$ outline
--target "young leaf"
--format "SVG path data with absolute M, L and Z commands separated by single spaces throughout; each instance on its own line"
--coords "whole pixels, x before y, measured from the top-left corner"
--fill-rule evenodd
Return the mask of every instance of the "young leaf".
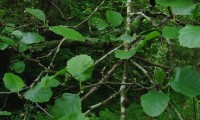
M 181 29 L 174 27 L 165 26 L 162 31 L 162 34 L 165 39 L 174 39 L 178 38 L 179 34 L 179 30 Z
M 186 26 L 180 30 L 179 41 L 180 45 L 185 47 L 192 48 L 196 48 L 198 47 L 199 49 L 200 45 L 200 27 L 198 26 L 194 26 L 188 25 Z
M 165 78 L 165 76 L 166 76 L 164 71 L 162 70 L 156 70 L 155 75 L 155 80 L 158 84 L 162 84 Z
M 11 73 L 8 73 L 4 74 L 4 75 L 3 79 L 5 87 L 11 91 L 12 92 L 18 92 L 22 90 L 25 85 L 22 79 L 18 76 Z
M 146 94 L 141 96 L 141 104 L 143 108 L 143 109 L 147 115 L 152 116 L 150 117 L 155 117 L 160 115 L 167 107 L 169 100 L 169 94 L 164 94 L 160 92 L 156 91 L 151 91 Z
M 54 116 L 56 120 L 61 118 L 65 116 L 67 116 L 73 113 L 81 113 L 81 102 L 80 98 L 77 94 L 65 93 L 60 97 L 61 98 L 56 99 L 55 104 L 53 108 L 53 110 Z
M 25 67 L 25 63 L 22 61 L 18 61 L 14 63 L 13 68 L 15 71 L 15 72 L 20 73 L 22 73 L 24 71 Z
M 123 18 L 120 13 L 113 11 L 107 11 L 106 14 L 107 19 L 109 23 L 110 23 L 114 26 L 116 26 L 120 25 L 123 20 Z
M 24 33 L 22 37 L 21 42 L 22 42 L 26 44 L 31 44 L 35 43 L 44 42 L 45 40 L 42 36 L 36 33 L 27 32 L 29 33 Z
M 55 26 L 51 27 L 48 29 L 59 35 L 61 35 L 66 38 L 68 38 L 72 40 L 81 41 L 85 41 L 85 38 L 78 32 L 70 28 L 68 28 L 64 26 Z
M 24 11 L 26 11 L 34 16 L 39 19 L 43 21 L 44 23 L 46 18 L 46 17 L 44 12 L 38 9 L 25 8 L 27 9 Z
M 189 69 L 191 68 L 185 67 L 183 68 L 178 68 L 176 69 L 176 73 L 175 78 L 171 81 L 169 83 L 173 89 L 177 92 L 179 92 L 186 95 L 190 97 L 194 97 L 198 95 L 200 95 L 200 73 L 199 73 L 196 71 Z
M 70 59 L 67 63 L 67 71 L 77 80 L 81 82 L 85 81 L 91 78 L 94 67 L 94 62 L 90 56 L 84 55 L 79 55 L 77 56 L 76 56 Z

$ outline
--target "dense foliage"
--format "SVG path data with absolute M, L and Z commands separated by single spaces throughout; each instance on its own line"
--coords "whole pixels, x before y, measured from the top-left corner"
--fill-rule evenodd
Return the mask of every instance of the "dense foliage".
M 164 120 L 173 120 L 177 119 L 184 120 L 192 119 L 196 120 L 200 119 L 200 49 L 200 29 L 199 25 L 200 17 L 200 3 L 196 0 L 130 0 L 41 0 L 0 0 L 0 119 L 5 120 L 37 119 L 38 120 L 48 119 L 63 120 L 149 120 L 153 119 Z

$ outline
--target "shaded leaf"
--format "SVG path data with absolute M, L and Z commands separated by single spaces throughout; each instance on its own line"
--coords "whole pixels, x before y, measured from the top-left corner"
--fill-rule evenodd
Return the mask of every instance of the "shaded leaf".
M 169 86 L 170 84 L 172 88 L 177 92 L 179 92 L 186 95 L 190 97 L 194 97 L 198 95 L 200 95 L 200 74 L 196 71 L 192 70 L 188 67 L 183 67 L 185 68 L 177 68 L 176 71 L 175 77 L 171 82 L 170 80 Z
M 120 25 L 123 20 L 123 18 L 120 13 L 113 11 L 107 11 L 106 14 L 107 19 L 109 23 L 110 23 L 114 26 L 116 26 Z
M 18 76 L 11 73 L 8 73 L 4 74 L 4 75 L 3 79 L 5 87 L 11 91 L 12 92 L 18 92 L 22 90 L 25 85 L 22 79 Z
M 13 64 L 13 69 L 16 71 L 14 72 L 21 73 L 24 71 L 25 67 L 25 63 L 22 61 L 18 61 Z
M 62 117 L 66 116 L 67 117 L 71 115 L 69 114 L 76 113 L 81 113 L 81 101 L 80 97 L 77 94 L 65 93 L 60 98 L 56 99 L 55 104 L 53 108 L 53 110 L 54 116 L 56 120 L 61 118 L 63 119 Z
M 38 9 L 36 9 L 26 8 L 26 11 L 34 16 L 39 19 L 43 21 L 44 23 L 46 18 L 46 17 L 44 12 Z
M 165 39 L 174 39 L 178 38 L 179 34 L 179 30 L 181 29 L 174 27 L 165 26 L 162 31 L 162 34 Z
M 169 100 L 169 94 L 164 94 L 160 92 L 156 91 L 152 91 L 154 90 L 151 91 L 146 94 L 141 96 L 141 104 L 145 113 L 152 117 L 154 117 L 158 116 L 167 108 Z

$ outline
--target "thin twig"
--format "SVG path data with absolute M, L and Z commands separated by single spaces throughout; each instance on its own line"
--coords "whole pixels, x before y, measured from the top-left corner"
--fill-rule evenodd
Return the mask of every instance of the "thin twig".
M 122 61 L 121 59 L 119 62 L 112 66 L 112 68 L 107 72 L 105 76 L 104 75 L 98 83 L 101 84 L 102 83 L 109 78 L 116 69 L 121 65 Z M 86 98 L 97 90 L 100 86 L 98 85 L 94 87 L 89 90 L 81 99 L 82 101 L 86 99 Z
M 104 105 L 109 101 L 114 98 L 121 93 L 120 89 L 119 91 L 113 94 L 109 97 L 103 101 L 94 105 L 90 106 L 89 109 L 90 110 L 87 110 L 84 114 L 86 115 L 92 111 L 93 110 L 103 105 Z
M 183 119 L 179 111 L 170 103 L 169 104 L 170 106 L 174 111 L 180 120 L 184 120 Z
M 151 65 L 159 67 L 166 69 L 170 69 L 171 68 L 163 65 L 156 64 L 144 59 L 144 58 L 138 56 L 134 56 L 134 58 L 138 59 Z
M 123 46 L 125 43 L 117 47 L 110 51 L 102 57 L 99 59 L 95 61 L 94 65 L 98 64 L 100 62 L 106 58 L 106 57 L 114 52 Z
M 54 117 L 50 114 L 43 108 L 37 103 L 36 102 L 37 107 L 41 109 L 42 111 L 50 117 L 52 118 Z
M 147 70 L 146 70 L 140 65 L 132 60 L 130 60 L 132 64 L 142 71 L 152 84 L 154 84 L 154 81 L 153 80 L 148 73 Z
M 88 17 L 77 25 L 73 27 L 75 28 L 79 27 L 81 25 L 91 18 L 100 7 L 103 3 L 104 5 L 105 0 L 103 0 L 95 9 Z

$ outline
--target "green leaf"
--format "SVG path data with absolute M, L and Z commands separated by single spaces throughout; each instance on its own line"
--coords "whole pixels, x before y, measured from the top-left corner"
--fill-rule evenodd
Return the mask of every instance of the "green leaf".
M 106 28 L 107 26 L 108 28 L 108 24 L 104 22 L 102 23 L 97 24 L 97 26 L 98 30 L 102 30 Z
M 156 70 L 155 75 L 155 80 L 158 84 L 162 84 L 166 76 L 165 72 L 162 70 Z
M 186 7 L 191 5 L 192 3 L 193 5 L 192 0 L 156 0 L 156 3 L 164 6 L 178 7 Z
M 0 116 L 10 116 L 11 114 L 11 112 L 5 111 L 0 111 Z
M 13 69 L 16 71 L 14 72 L 21 73 L 25 70 L 25 63 L 22 61 L 18 61 L 13 64 Z
M 3 79 L 5 87 L 11 91 L 12 92 L 18 92 L 22 90 L 25 85 L 22 79 L 18 76 L 11 73 L 8 73 L 4 74 L 4 75 Z
M 145 36 L 144 42 L 145 40 L 146 42 L 152 39 L 160 36 L 160 32 L 156 31 L 153 31 L 151 32 Z
M 144 45 L 150 40 L 154 38 L 159 36 L 161 34 L 159 32 L 155 31 L 152 32 L 145 36 L 145 39 L 138 42 L 137 46 L 131 50 L 127 51 L 123 50 L 116 50 L 115 53 L 115 57 L 117 58 L 124 59 L 128 59 L 132 57 L 134 55 L 135 55 L 136 52 L 141 50 Z
M 121 50 L 116 50 L 115 53 L 115 57 L 117 58 L 124 59 L 128 59 L 132 57 L 135 53 L 133 50 L 129 51 Z
M 119 37 L 121 37 L 121 41 L 122 40 L 129 43 L 133 42 L 136 38 L 136 35 L 132 36 L 128 35 L 129 34 L 124 34 Z
M 58 76 L 59 75 L 65 75 L 67 72 L 67 68 L 63 68 L 65 69 L 62 69 L 59 71 L 54 75 L 53 76 L 54 78 Z
M 192 15 L 194 8 L 195 10 L 196 4 L 192 4 L 187 6 L 181 7 L 174 7 L 172 8 L 172 12 L 176 15 Z
M 37 18 L 43 21 L 44 23 L 46 18 L 46 17 L 44 12 L 38 9 L 25 8 L 27 9 L 24 11 L 26 11 Z
M 61 84 L 60 83 L 60 82 L 53 78 L 54 77 L 48 76 L 44 76 L 46 77 L 43 77 L 39 83 L 32 88 L 26 92 L 24 96 L 25 96 L 25 99 L 27 99 L 33 102 L 38 102 L 40 103 L 49 101 L 50 97 L 51 99 L 52 94 L 51 87 L 56 87 Z
M 177 92 L 179 92 L 186 95 L 190 97 L 194 97 L 198 95 L 200 95 L 200 74 L 196 71 L 192 70 L 188 67 L 183 67 L 185 68 L 177 68 L 176 70 L 176 74 L 174 79 L 169 83 L 173 89 Z
M 7 43 L 1 42 L 0 43 L 0 50 L 5 50 L 9 45 Z
M 13 31 L 12 33 L 10 33 L 18 38 L 22 38 L 23 34 L 21 31 L 17 30 Z
M 87 118 L 85 118 L 85 115 L 79 112 L 78 113 L 76 112 L 77 113 L 72 113 L 59 119 L 60 120 L 90 120 Z
M 91 78 L 94 67 L 94 62 L 90 56 L 84 55 L 79 55 L 77 56 L 76 56 L 70 59 L 67 63 L 67 71 L 77 80 L 81 82 L 85 81 Z
M 107 19 L 109 23 L 110 23 L 114 26 L 116 26 L 120 25 L 123 20 L 123 18 L 120 13 L 113 11 L 107 11 L 106 14 Z
M 65 116 L 68 116 L 73 113 L 81 113 L 81 101 L 80 97 L 77 94 L 65 93 L 60 98 L 56 99 L 55 104 L 53 108 L 53 110 L 54 116 L 56 120 L 61 118 Z
M 28 49 L 28 45 L 22 42 L 20 42 L 18 49 L 19 52 L 23 52 L 27 50 Z
M 196 19 L 200 17 L 200 4 L 197 4 L 196 7 L 193 12 L 193 17 Z
M 28 32 L 29 33 L 24 33 L 22 37 L 21 42 L 25 43 L 26 44 L 31 44 L 35 43 L 44 42 L 45 40 L 42 36 L 36 33 L 32 33 Z
M 146 94 L 141 96 L 141 104 L 143 108 L 143 109 L 147 115 L 152 116 L 150 117 L 155 117 L 160 115 L 167 107 L 169 100 L 169 94 L 164 94 L 160 92 L 156 91 L 152 91 L 154 90 L 151 91 Z
M 78 32 L 72 29 L 68 28 L 64 26 L 55 26 L 51 27 L 48 29 L 59 35 L 61 35 L 66 38 L 78 41 L 85 41 L 85 38 Z
M 16 47 L 17 46 L 13 39 L 7 37 L 1 36 L 0 35 L 0 40 L 8 44 L 9 45 L 13 46 L 11 47 Z
M 52 92 L 50 88 L 45 88 L 37 84 L 37 85 L 27 91 L 24 95 L 25 99 L 27 99 L 33 102 L 37 102 L 40 103 L 44 102 L 48 102 L 52 95 Z
M 165 39 L 174 39 L 178 38 L 179 34 L 179 30 L 181 29 L 174 27 L 165 26 L 163 29 L 162 34 Z
M 57 80 L 54 78 L 50 76 L 46 76 L 42 78 L 40 84 L 41 86 L 45 88 L 56 87 L 60 85 L 61 83 Z
M 199 49 L 200 45 L 200 27 L 198 26 L 194 26 L 188 25 L 186 26 L 180 30 L 179 41 L 180 45 L 185 47 L 192 48 L 196 48 L 198 47 Z

